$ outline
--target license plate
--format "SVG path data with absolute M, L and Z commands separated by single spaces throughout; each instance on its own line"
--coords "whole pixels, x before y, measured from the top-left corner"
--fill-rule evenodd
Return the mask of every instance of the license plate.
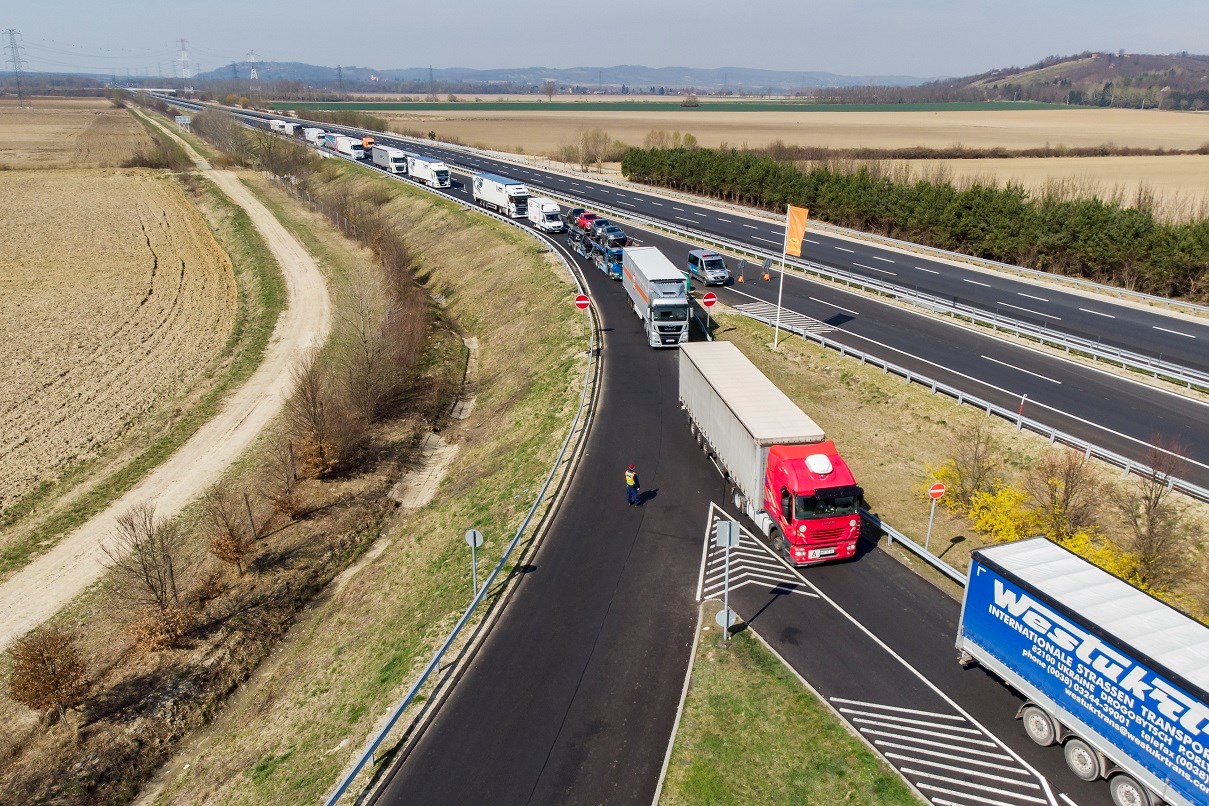
M 817 559 L 835 555 L 837 550 L 834 546 L 829 548 L 825 548 L 810 550 L 808 553 L 808 559 Z

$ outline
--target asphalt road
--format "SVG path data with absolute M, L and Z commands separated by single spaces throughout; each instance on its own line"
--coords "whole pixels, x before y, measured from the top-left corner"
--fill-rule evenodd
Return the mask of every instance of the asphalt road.
M 375 802 L 412 804 L 649 803 L 658 778 L 694 636 L 696 575 L 701 537 L 684 525 L 698 522 L 702 503 L 723 494 L 723 482 L 691 439 L 678 404 L 675 351 L 657 351 L 645 345 L 640 323 L 611 282 L 596 272 L 587 276 L 604 329 L 601 401 L 583 459 L 565 501 L 501 617 L 418 742 L 393 769 Z M 639 509 L 626 506 L 623 476 L 629 462 L 637 463 L 645 501 Z

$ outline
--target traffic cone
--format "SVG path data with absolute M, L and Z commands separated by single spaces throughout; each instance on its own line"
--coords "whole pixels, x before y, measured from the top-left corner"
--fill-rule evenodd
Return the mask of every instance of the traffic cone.
M 771 277 L 769 272 L 764 272 L 762 275 L 762 279 L 765 281 L 770 281 Z
M 736 277 L 736 282 L 741 284 L 745 282 L 745 276 L 741 273 Z

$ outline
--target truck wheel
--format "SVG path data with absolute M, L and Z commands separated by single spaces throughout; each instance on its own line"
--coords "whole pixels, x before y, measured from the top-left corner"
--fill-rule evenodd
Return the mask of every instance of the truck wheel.
M 1066 762 L 1071 771 L 1080 779 L 1088 782 L 1095 781 L 1099 776 L 1099 764 L 1095 751 L 1083 740 L 1079 738 L 1072 738 L 1064 745 L 1064 754 Z
M 743 496 L 740 492 L 736 491 L 733 496 L 733 502 L 736 509 L 742 512 L 745 508 L 745 500 Z
M 773 551 L 781 557 L 788 560 L 788 553 L 785 539 L 779 529 L 774 528 L 770 533 L 770 541 Z
M 1117 806 L 1153 806 L 1154 802 L 1149 791 L 1127 774 L 1118 774 L 1109 781 L 1109 788 L 1113 803 Z
M 1034 705 L 1028 705 L 1023 710 L 1021 716 L 1026 735 L 1035 743 L 1043 747 L 1053 745 L 1057 738 L 1057 731 L 1054 722 L 1044 710 Z

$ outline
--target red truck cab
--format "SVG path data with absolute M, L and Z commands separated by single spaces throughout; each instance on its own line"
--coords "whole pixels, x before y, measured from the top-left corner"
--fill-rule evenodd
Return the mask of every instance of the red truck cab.
M 860 533 L 860 516 L 858 510 L 862 493 L 845 461 L 839 454 L 833 442 L 829 440 L 824 442 L 786 446 L 770 446 L 764 482 L 764 508 L 775 524 L 770 536 L 773 548 L 792 564 L 805 565 L 850 558 L 855 555 Z

